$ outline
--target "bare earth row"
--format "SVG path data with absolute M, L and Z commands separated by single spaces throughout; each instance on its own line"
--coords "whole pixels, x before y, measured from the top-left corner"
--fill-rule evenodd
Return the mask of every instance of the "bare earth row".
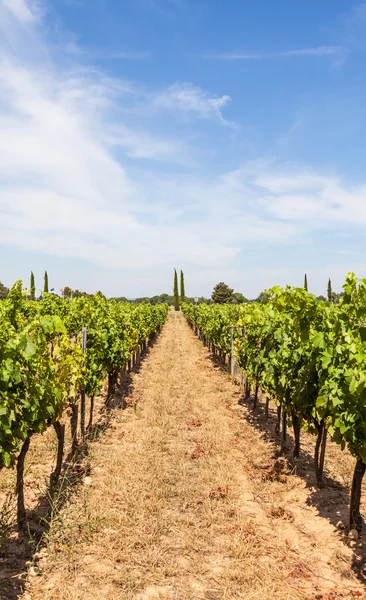
M 29 574 L 22 600 L 137 600 L 150 599 L 178 600 L 305 599 L 365 598 L 362 567 L 363 553 L 362 539 L 350 543 L 341 532 L 342 511 L 346 506 L 348 462 L 331 448 L 329 478 L 325 489 L 315 489 L 306 453 L 294 465 L 278 456 L 269 425 L 259 416 L 253 417 L 249 407 L 242 405 L 240 389 L 231 383 L 229 376 L 212 363 L 206 350 L 190 330 L 182 314 L 172 312 L 156 344 L 150 351 L 134 381 L 127 409 L 115 411 L 112 427 L 90 445 L 88 459 L 91 469 L 83 484 L 56 516 L 47 537 L 47 547 L 41 550 Z

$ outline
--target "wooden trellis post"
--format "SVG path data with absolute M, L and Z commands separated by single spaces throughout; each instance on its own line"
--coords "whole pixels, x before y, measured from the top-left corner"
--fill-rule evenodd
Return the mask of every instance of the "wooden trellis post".
M 85 390 L 84 388 L 81 392 L 81 400 L 80 423 L 80 429 L 82 441 L 84 441 L 85 435 L 85 413 L 86 397 Z M 82 331 L 82 351 L 84 355 L 86 353 L 87 345 L 87 328 L 83 326 Z
M 232 326 L 231 329 L 231 377 L 233 381 L 234 379 L 234 371 L 235 365 L 234 346 L 234 326 Z

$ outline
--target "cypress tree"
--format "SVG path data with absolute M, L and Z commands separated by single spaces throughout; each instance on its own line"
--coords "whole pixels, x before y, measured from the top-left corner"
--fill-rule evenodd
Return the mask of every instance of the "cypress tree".
M 180 285 L 181 299 L 181 303 L 185 302 L 185 293 L 184 278 L 184 274 L 181 270 L 180 273 Z
M 332 287 L 330 278 L 329 277 L 328 284 L 327 294 L 328 296 L 328 302 L 332 303 Z
M 47 271 L 45 271 L 44 278 L 44 292 L 47 293 L 49 292 L 48 279 L 48 275 Z
M 35 280 L 33 272 L 31 272 L 30 281 L 30 298 L 31 300 L 35 300 L 35 290 L 36 292 L 35 284 Z
M 304 288 L 307 292 L 308 291 L 308 287 L 307 276 L 305 272 L 304 283 Z
M 178 283 L 178 279 L 176 269 L 174 269 L 174 309 L 178 312 L 180 307 L 179 302 L 179 298 Z

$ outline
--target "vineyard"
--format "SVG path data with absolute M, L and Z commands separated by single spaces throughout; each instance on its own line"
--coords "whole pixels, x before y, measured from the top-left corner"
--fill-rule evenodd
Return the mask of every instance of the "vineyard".
M 102 294 L 62 299 L 46 292 L 39 301 L 24 298 L 21 281 L 16 283 L 0 306 L 0 493 L 16 489 L 17 521 L 0 550 L 0 600 L 149 600 L 203 600 L 276 598 L 290 600 L 330 600 L 363 598 L 366 573 L 361 530 L 366 507 L 360 495 L 366 464 L 366 282 L 348 274 L 341 303 L 321 302 L 303 288 L 274 288 L 268 292 L 268 303 L 250 302 L 239 305 L 182 303 L 181 310 L 168 310 L 168 305 L 135 304 L 106 299 Z M 52 513 L 38 538 L 33 518 L 44 519 L 42 511 L 33 510 L 45 488 Z M 130 382 L 121 410 L 113 410 L 124 379 Z M 108 427 L 93 437 L 101 415 L 108 416 Z M 308 450 L 313 451 L 314 474 L 309 472 Z M 345 516 L 350 488 L 349 523 Z M 274 436 L 262 435 L 272 425 Z
M 61 472 L 64 454 L 65 426 L 59 421 L 66 411 L 70 414 L 71 422 L 73 453 L 77 450 L 78 441 L 84 441 L 93 424 L 94 397 L 100 394 L 104 380 L 108 378 L 108 389 L 104 404 L 107 411 L 121 372 L 132 367 L 151 338 L 160 328 L 166 319 L 167 306 L 133 305 L 108 301 L 100 294 L 90 298 L 63 299 L 46 293 L 40 302 L 26 301 L 22 293 L 22 284 L 19 280 L 11 290 L 8 298 L 0 304 L 0 467 L 13 468 L 18 451 L 16 489 L 18 501 L 17 517 L 20 529 L 24 526 L 26 518 L 24 502 L 24 462 L 33 434 L 42 433 L 51 425 L 55 430 L 58 442 L 56 467 L 51 476 L 52 483 L 56 484 Z M 86 419 L 86 395 L 89 399 L 90 409 Z
M 245 304 L 239 307 L 225 306 L 184 305 L 183 310 L 189 322 L 214 354 L 224 361 L 233 353 L 246 378 L 246 399 L 250 394 L 250 387 L 254 389 L 253 409 L 257 403 L 259 388 L 267 395 L 267 412 L 269 400 L 273 400 L 278 408 L 278 432 L 282 423 L 281 443 L 282 451 L 286 450 L 286 430 L 290 419 L 295 437 L 294 458 L 300 453 L 300 433 L 303 428 L 317 435 L 314 460 L 318 483 L 322 482 L 327 433 L 343 450 L 346 446 L 356 459 L 350 502 L 349 527 L 360 529 L 362 522 L 360 511 L 361 484 L 366 465 L 366 280 L 359 281 L 350 273 L 345 281 L 343 301 L 338 305 L 318 301 L 304 289 L 294 288 L 273 288 L 270 292 L 270 301 L 266 304 Z

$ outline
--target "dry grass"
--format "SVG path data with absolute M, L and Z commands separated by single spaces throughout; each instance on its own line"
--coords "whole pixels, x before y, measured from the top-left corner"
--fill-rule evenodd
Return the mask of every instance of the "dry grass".
M 90 447 L 91 473 L 75 499 L 62 509 L 49 533 L 47 552 L 38 557 L 39 576 L 29 577 L 23 600 L 204 600 L 229 600 L 351 598 L 362 589 L 350 568 L 354 551 L 343 544 L 331 523 L 306 504 L 308 492 L 302 479 L 290 472 L 286 461 L 274 462 L 272 445 L 242 417 L 242 408 L 238 407 L 239 390 L 208 360 L 206 351 L 187 326 L 182 315 L 172 312 L 157 345 L 153 348 L 136 376 L 129 409 L 117 411 L 113 426 Z

